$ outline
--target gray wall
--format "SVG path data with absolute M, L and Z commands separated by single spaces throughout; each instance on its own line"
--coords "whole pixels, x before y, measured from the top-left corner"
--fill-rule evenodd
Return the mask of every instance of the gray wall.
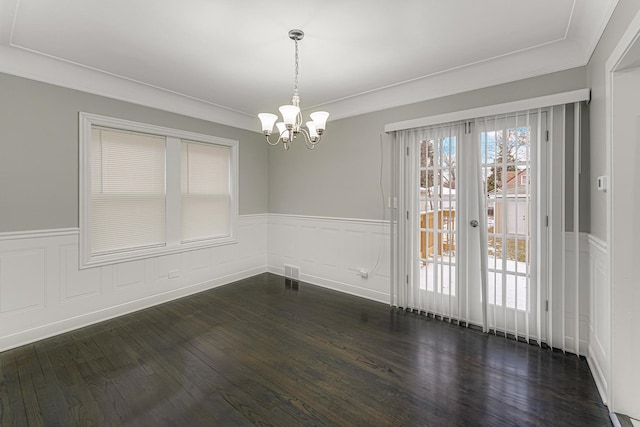
M 574 69 L 409 105 L 330 122 L 322 143 L 310 152 L 301 144 L 295 145 L 287 152 L 276 146 L 269 151 L 269 212 L 274 213 L 368 219 L 382 219 L 384 214 L 379 186 L 381 155 L 383 160 L 385 195 L 388 195 L 389 151 L 389 140 L 386 136 L 381 151 L 380 140 L 385 124 L 443 113 L 552 94 L 586 87 L 586 67 Z
M 368 219 L 383 219 L 385 215 L 380 187 L 381 169 L 385 198 L 388 194 L 389 168 L 389 138 L 383 131 L 385 124 L 405 120 L 582 88 L 586 86 L 586 69 L 582 67 L 561 72 L 335 121 L 330 121 L 323 142 L 313 151 L 307 150 L 299 143 L 286 152 L 280 147 L 267 147 L 260 134 L 231 127 L 12 76 L 0 74 L 0 91 L 3 101 L 0 105 L 0 232 L 78 227 L 78 112 L 83 111 L 240 140 L 240 214 L 274 213 Z
M 581 103 L 580 158 L 580 163 L 581 167 L 579 177 L 580 192 L 579 205 L 579 231 L 588 233 L 590 229 L 590 179 L 589 160 L 590 156 L 589 135 L 589 107 L 587 103 Z M 565 211 L 565 226 L 567 231 L 574 231 L 574 174 L 574 117 L 575 113 L 574 109 L 574 105 L 567 105 L 566 110 L 565 143 L 565 192 L 566 196 Z
M 239 214 L 266 213 L 268 208 L 268 177 L 267 148 L 260 134 L 167 112 L 0 73 L 0 225 L 0 232 L 35 230 L 78 227 L 78 113 L 82 111 L 237 140 L 240 142 Z
M 620 0 L 587 66 L 587 82 L 591 89 L 590 118 L 590 205 L 591 220 L 590 233 L 603 240 L 607 241 L 607 217 L 606 194 L 596 190 L 596 178 L 607 173 L 605 142 L 605 68 L 606 62 L 633 18 L 640 9 L 640 0 Z

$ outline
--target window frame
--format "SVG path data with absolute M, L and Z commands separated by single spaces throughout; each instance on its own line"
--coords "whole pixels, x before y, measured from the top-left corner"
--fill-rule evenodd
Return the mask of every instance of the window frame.
M 239 141 L 148 124 L 83 112 L 79 112 L 79 265 L 80 269 L 131 261 L 210 247 L 237 243 L 239 164 Z M 138 249 L 124 250 L 103 254 L 91 254 L 90 212 L 91 198 L 91 146 L 92 130 L 94 126 L 154 135 L 165 138 L 165 197 L 166 237 L 164 246 Z M 230 148 L 230 219 L 229 234 L 224 236 L 183 242 L 181 234 L 181 145 L 182 141 L 212 144 Z

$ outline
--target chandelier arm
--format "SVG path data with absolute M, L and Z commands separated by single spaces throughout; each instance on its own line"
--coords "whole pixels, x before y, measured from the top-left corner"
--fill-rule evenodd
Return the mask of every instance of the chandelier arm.
M 311 137 L 306 129 L 302 128 L 301 128 L 299 133 L 303 134 L 305 143 L 308 149 L 312 149 L 320 142 L 321 138 L 319 135 L 314 143 L 311 138 Z
M 282 138 L 280 136 L 275 142 L 271 142 L 269 139 L 269 135 L 267 135 L 266 138 L 267 143 L 272 146 L 275 146 L 280 142 Z

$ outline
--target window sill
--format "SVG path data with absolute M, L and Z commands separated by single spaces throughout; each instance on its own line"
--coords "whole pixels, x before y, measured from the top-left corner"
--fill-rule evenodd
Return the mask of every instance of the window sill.
M 79 269 L 86 269 L 134 261 L 187 252 L 202 249 L 219 246 L 237 244 L 239 240 L 234 236 L 230 236 L 226 238 L 220 238 L 213 240 L 203 240 L 191 242 L 174 244 L 170 246 L 147 248 L 136 250 L 124 251 L 108 254 L 96 255 L 90 256 L 86 259 L 79 259 Z M 84 253 L 81 249 L 80 253 Z

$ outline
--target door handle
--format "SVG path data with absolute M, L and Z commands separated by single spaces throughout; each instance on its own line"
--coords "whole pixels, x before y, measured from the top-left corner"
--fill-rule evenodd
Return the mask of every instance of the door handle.
M 476 221 L 475 219 L 470 221 L 470 226 L 474 228 L 478 227 L 479 224 L 477 220 Z

